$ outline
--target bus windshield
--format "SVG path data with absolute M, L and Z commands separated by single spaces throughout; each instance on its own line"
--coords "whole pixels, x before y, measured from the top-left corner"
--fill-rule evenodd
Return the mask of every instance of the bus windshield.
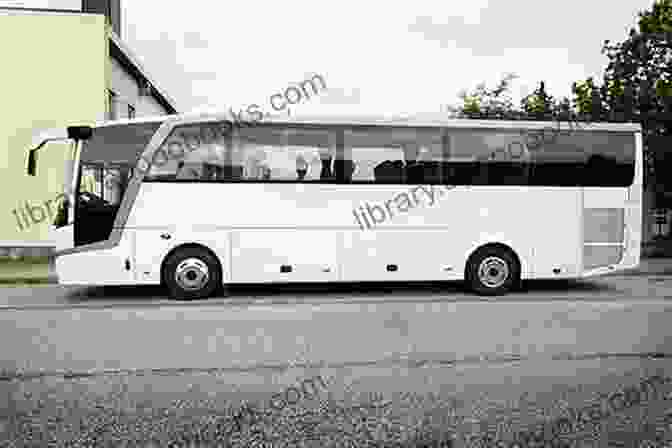
M 80 160 L 75 203 L 75 214 L 74 245 L 78 246 L 106 240 L 111 233 L 116 216 L 127 187 L 134 174 L 134 169 L 140 156 L 162 122 L 146 122 L 103 126 L 94 128 L 91 138 L 83 143 Z
M 81 158 L 82 164 L 91 163 L 117 163 L 135 165 L 139 157 L 162 122 L 145 122 L 143 123 L 130 123 L 109 125 L 94 128 L 91 138 L 83 143 Z

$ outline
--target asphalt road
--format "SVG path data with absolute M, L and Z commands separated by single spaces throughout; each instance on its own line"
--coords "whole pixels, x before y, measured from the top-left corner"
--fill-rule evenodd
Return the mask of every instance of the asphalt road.
M 215 297 L 207 300 L 191 302 L 176 302 L 168 299 L 163 288 L 150 286 L 116 287 L 68 287 L 56 285 L 0 286 L 0 311 L 5 310 L 30 308 L 43 309 L 118 307 L 195 306 L 214 305 L 284 304 L 307 303 L 323 304 L 377 302 L 382 301 L 457 302 L 495 301 L 500 302 L 561 300 L 565 301 L 588 300 L 592 301 L 601 300 L 661 299 L 672 296 L 672 275 L 649 275 L 627 276 L 611 275 L 584 280 L 554 281 L 532 281 L 527 283 L 524 290 L 495 298 L 484 298 L 465 292 L 460 282 L 427 283 L 417 282 L 393 284 L 374 284 L 290 285 L 256 285 L 232 286 L 229 297 Z
M 308 439 L 305 421 L 312 419 L 313 433 L 363 447 L 366 440 L 401 440 L 408 446 L 421 446 L 413 439 L 434 440 L 451 438 L 453 446 L 469 446 L 468 437 L 491 430 L 494 438 L 513 440 L 515 432 L 565 413 L 654 375 L 672 377 L 672 308 L 668 302 L 672 277 L 610 277 L 586 281 L 529 283 L 526 291 L 488 300 L 462 292 L 460 284 L 367 285 L 256 287 L 235 287 L 230 297 L 196 302 L 171 302 L 159 288 L 67 288 L 55 286 L 0 289 L 0 367 L 4 375 L 0 384 L 0 439 L 23 445 L 45 446 L 50 441 L 84 446 L 124 440 L 144 444 L 154 439 L 162 447 L 169 441 L 222 440 L 222 432 L 235 427 L 234 446 L 251 446 L 263 439 L 277 447 L 286 442 L 293 446 Z M 672 439 L 664 395 L 610 413 L 586 425 L 574 425 L 569 440 L 583 439 L 584 446 L 637 446 Z M 298 403 L 250 417 L 247 428 L 230 416 L 242 401 L 253 401 L 266 410 L 273 395 L 318 375 L 327 384 L 316 399 L 302 397 Z M 351 422 L 348 430 L 318 426 L 346 415 L 369 423 L 370 430 Z M 249 431 L 254 425 L 277 429 L 263 436 Z M 590 432 L 600 441 L 585 445 Z M 369 403 L 366 411 L 352 407 Z M 310 446 L 325 446 L 325 438 Z M 672 399 L 672 382 L 667 386 Z

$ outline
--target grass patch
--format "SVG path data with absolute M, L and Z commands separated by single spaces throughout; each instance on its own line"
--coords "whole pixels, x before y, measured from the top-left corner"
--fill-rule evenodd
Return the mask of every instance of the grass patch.
M 0 257 L 0 266 L 8 265 L 27 264 L 48 264 L 49 260 L 49 256 L 23 256 L 16 259 L 13 259 L 9 257 Z
M 27 257 L 26 259 L 14 260 L 2 260 L 0 263 L 0 284 L 15 283 L 47 283 L 49 276 L 49 261 L 48 257 Z

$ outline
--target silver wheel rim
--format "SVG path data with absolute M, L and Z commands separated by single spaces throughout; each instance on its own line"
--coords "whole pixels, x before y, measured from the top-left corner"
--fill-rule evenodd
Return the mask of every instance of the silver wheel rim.
M 508 263 L 501 258 L 492 256 L 484 259 L 480 264 L 478 270 L 478 276 L 481 283 L 490 288 L 496 288 L 502 286 L 509 276 L 509 270 Z
M 209 270 L 206 264 L 201 260 L 197 258 L 188 258 L 179 263 L 175 272 L 175 279 L 177 283 L 182 289 L 192 291 L 202 289 L 207 283 L 209 279 Z

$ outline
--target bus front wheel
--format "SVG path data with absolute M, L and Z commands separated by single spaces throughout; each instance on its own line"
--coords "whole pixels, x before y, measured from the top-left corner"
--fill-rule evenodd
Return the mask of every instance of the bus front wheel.
M 162 280 L 172 298 L 179 300 L 193 300 L 206 298 L 212 295 L 221 283 L 221 271 L 217 259 L 207 250 L 197 247 L 186 247 L 177 250 L 166 259 L 162 271 Z
M 492 296 L 505 294 L 515 287 L 519 281 L 520 269 L 515 256 L 511 251 L 499 246 L 486 246 L 476 251 L 469 259 L 466 271 L 466 282 L 474 292 L 480 295 Z

